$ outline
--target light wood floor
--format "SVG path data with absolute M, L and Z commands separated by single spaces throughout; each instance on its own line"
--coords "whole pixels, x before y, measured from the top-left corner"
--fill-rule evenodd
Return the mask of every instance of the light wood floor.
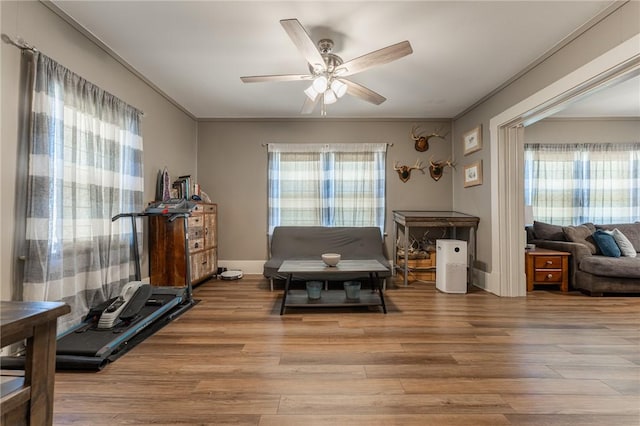
M 493 425 L 640 425 L 640 297 L 591 298 L 577 293 L 563 294 L 555 290 L 536 290 L 524 298 L 500 298 L 478 290 L 465 295 L 436 293 L 433 284 L 416 282 L 407 287 L 391 285 L 386 294 L 388 314 L 367 309 L 288 310 L 284 316 L 279 316 L 280 291 L 269 292 L 267 282 L 260 276 L 248 276 L 238 281 L 210 281 L 196 288 L 194 294 L 200 303 L 99 373 L 56 373 L 55 425 L 181 424 L 186 425 Z

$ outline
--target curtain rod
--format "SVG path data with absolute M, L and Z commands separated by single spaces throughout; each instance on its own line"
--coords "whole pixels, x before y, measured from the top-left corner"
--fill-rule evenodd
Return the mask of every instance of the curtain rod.
M 262 143 L 261 146 L 264 147 L 268 147 L 269 143 Z M 386 143 L 387 146 L 394 146 L 394 143 Z M 323 144 L 326 145 L 331 145 L 329 144 Z
M 19 36 L 15 38 L 13 38 L 6 34 L 2 32 L 1 39 L 6 43 L 12 45 L 22 50 L 27 50 L 33 52 L 38 52 L 38 49 L 34 46 L 26 42 L 23 38 Z M 145 113 L 141 110 L 125 102 L 129 106 L 135 109 L 141 117 L 145 118 Z M 114 95 L 110 95 L 117 99 L 121 99 Z M 106 94 L 111 92 L 105 91 Z
M 36 47 L 31 45 L 22 39 L 22 37 L 12 38 L 8 35 L 4 33 L 1 36 L 2 40 L 6 43 L 14 46 L 22 50 L 38 51 Z

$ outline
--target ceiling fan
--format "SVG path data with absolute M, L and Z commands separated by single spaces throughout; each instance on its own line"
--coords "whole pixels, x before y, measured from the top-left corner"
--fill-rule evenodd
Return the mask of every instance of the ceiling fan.
M 244 83 L 266 82 L 311 81 L 311 85 L 304 91 L 307 96 L 300 113 L 309 114 L 314 110 L 317 104 L 321 103 L 322 115 L 326 114 L 325 105 L 333 103 L 345 94 L 351 95 L 376 105 L 383 103 L 387 98 L 345 77 L 364 71 L 372 67 L 392 62 L 412 53 L 412 47 L 408 41 L 403 41 L 369 53 L 346 62 L 332 52 L 334 42 L 329 39 L 321 39 L 317 45 L 312 41 L 308 33 L 297 19 L 286 19 L 279 21 L 291 39 L 308 63 L 309 69 L 309 74 L 294 74 L 251 76 L 240 77 Z

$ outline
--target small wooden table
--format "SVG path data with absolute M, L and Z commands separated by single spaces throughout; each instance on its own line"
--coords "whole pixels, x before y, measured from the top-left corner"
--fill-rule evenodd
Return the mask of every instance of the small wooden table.
M 527 280 L 527 291 L 533 291 L 534 284 L 551 285 L 560 285 L 562 292 L 568 292 L 568 260 L 571 253 L 540 248 L 525 251 L 525 268 Z
M 451 238 L 456 239 L 457 235 L 456 233 L 458 228 L 469 229 L 468 245 L 470 258 L 471 258 L 468 270 L 467 282 L 472 282 L 472 270 L 474 266 L 476 251 L 476 235 L 479 222 L 479 218 L 475 216 L 453 211 L 393 211 L 394 226 L 393 233 L 393 264 L 394 270 L 401 270 L 403 274 L 403 282 L 406 287 L 408 284 L 408 275 L 410 271 L 419 271 L 421 268 L 413 268 L 409 266 L 408 252 L 409 244 L 409 236 L 411 232 L 411 228 L 450 228 L 452 232 Z M 403 234 L 401 241 L 404 253 L 403 256 L 398 257 L 398 251 L 399 231 Z M 433 271 L 433 267 L 429 267 L 426 271 Z
M 24 380 L 17 386 L 12 386 L 9 392 L 1 395 L 0 404 L 0 410 L 2 414 L 2 424 L 11 425 L 53 425 L 53 401 L 56 360 L 56 324 L 57 318 L 70 312 L 70 307 L 63 302 L 17 302 L 1 301 L 0 306 L 0 337 L 3 347 L 26 339 L 26 351 Z
M 280 315 L 283 315 L 286 306 L 296 307 L 341 306 L 382 306 L 383 312 L 387 313 L 383 292 L 380 286 L 379 272 L 385 272 L 389 269 L 376 260 L 341 260 L 336 267 L 330 267 L 320 260 L 284 260 L 278 271 L 287 276 L 281 307 Z M 294 292 L 290 290 L 290 285 L 294 275 L 298 275 L 307 279 L 330 280 L 334 277 L 353 273 L 362 273 L 368 276 L 372 284 L 372 294 L 361 293 L 360 299 L 356 301 L 347 300 L 344 291 L 340 290 L 324 291 L 321 299 L 315 300 L 308 299 L 306 292 Z M 375 295 L 376 290 L 379 296 Z

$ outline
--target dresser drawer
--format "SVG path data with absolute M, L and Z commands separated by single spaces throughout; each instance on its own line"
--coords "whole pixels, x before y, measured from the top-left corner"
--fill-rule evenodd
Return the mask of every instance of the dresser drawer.
M 563 273 L 562 270 L 536 270 L 534 274 L 534 281 L 543 283 L 546 282 L 561 282 Z
M 189 228 L 196 227 L 203 227 L 204 225 L 204 215 L 200 214 L 192 214 L 188 219 L 188 226 Z
M 562 269 L 562 256 L 556 256 L 550 255 L 548 256 L 536 256 L 534 262 L 534 267 L 537 269 Z
M 217 211 L 217 205 L 215 204 L 207 204 L 203 206 L 204 213 L 211 214 L 215 214 Z

